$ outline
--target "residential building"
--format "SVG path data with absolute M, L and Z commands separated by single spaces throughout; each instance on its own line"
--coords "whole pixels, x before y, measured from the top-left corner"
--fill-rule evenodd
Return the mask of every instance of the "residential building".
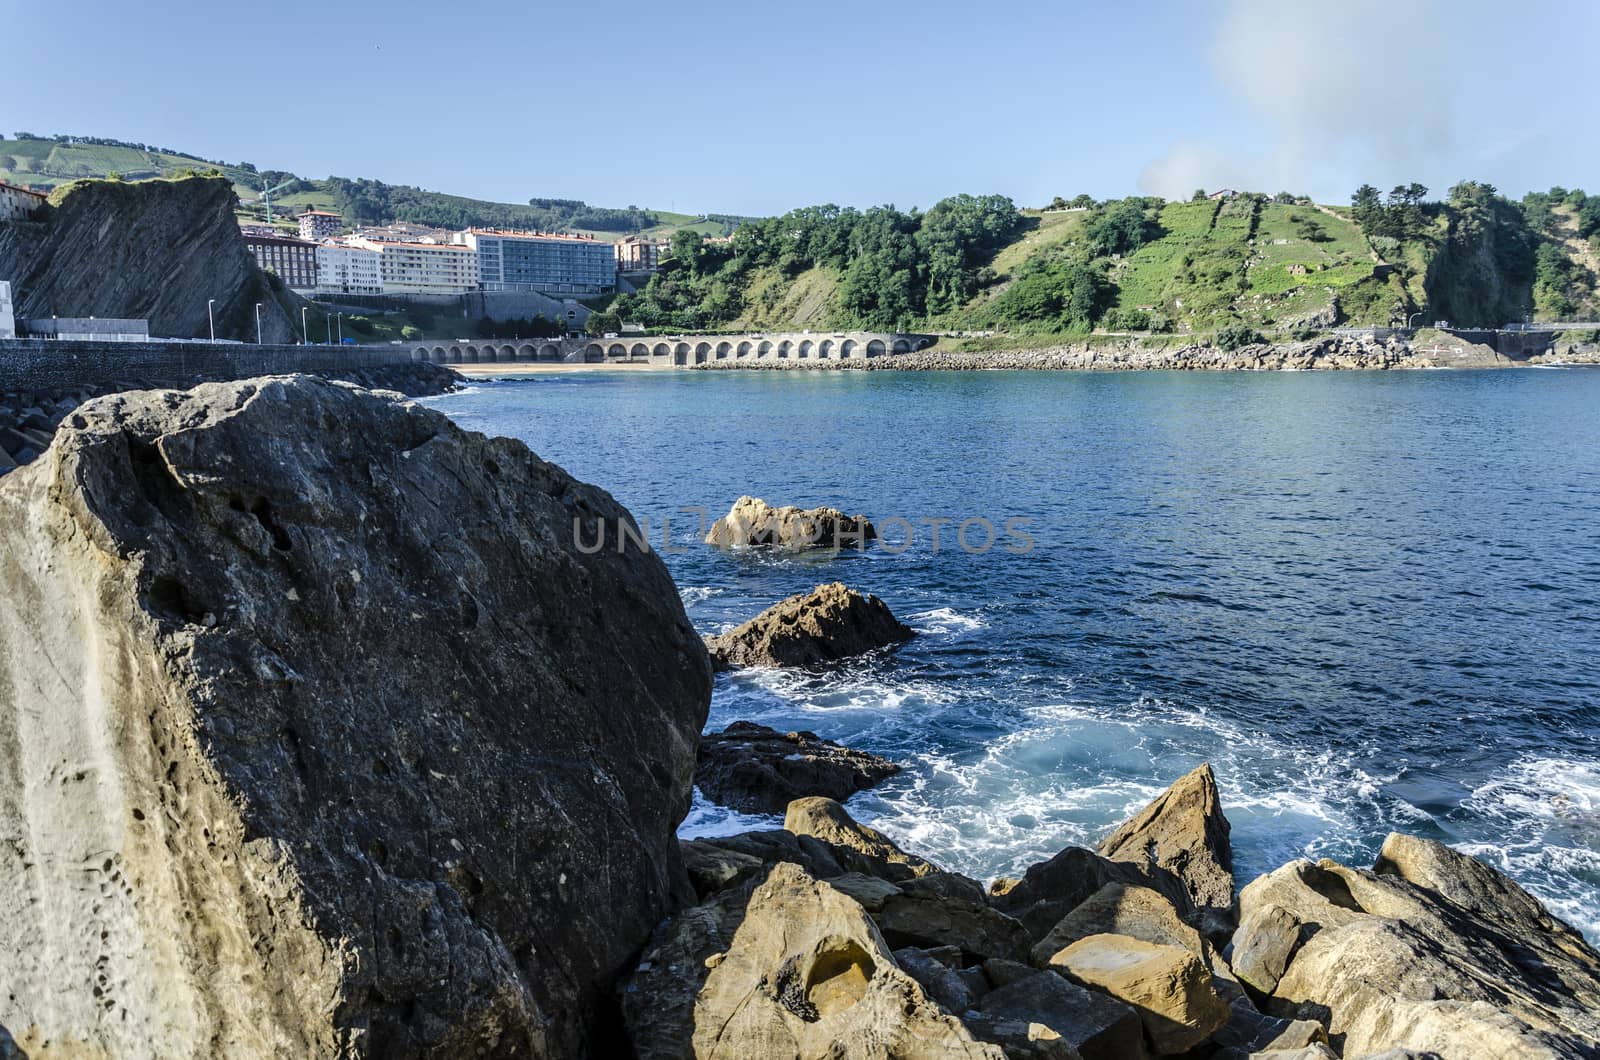
M 438 229 L 406 222 L 396 222 L 390 225 L 361 228 L 356 230 L 353 239 L 377 242 L 450 243 L 458 241 L 458 233 L 442 229 Z
M 281 234 L 274 226 L 263 223 L 241 222 L 239 227 L 242 235 L 248 237 L 252 236 L 261 237 L 275 237 Z
M 359 240 L 352 244 L 379 253 L 383 294 L 462 294 L 479 288 L 478 256 L 471 248 L 456 244 L 393 242 Z
M 618 270 L 624 272 L 634 272 L 653 271 L 659 268 L 660 261 L 670 254 L 670 240 L 652 239 L 640 236 L 630 236 L 614 243 Z
M 484 291 L 507 291 L 528 290 L 554 294 L 600 294 L 616 290 L 616 250 L 612 244 L 587 237 L 546 233 L 469 229 L 456 238 L 473 252 Z
M 383 294 L 383 284 L 380 251 L 366 247 L 326 241 L 316 247 L 317 277 L 316 287 L 319 294 Z
M 273 272 L 291 289 L 306 291 L 314 289 L 317 283 L 317 244 L 309 241 L 279 236 L 247 236 L 243 240 L 263 269 Z
M 343 220 L 340 214 L 317 210 L 309 210 L 298 217 L 299 233 L 301 238 L 309 241 L 320 242 L 325 239 L 336 237 L 343 230 Z
M 46 204 L 47 198 L 45 194 L 15 185 L 0 181 L 0 221 L 25 220 L 32 216 L 34 212 Z
M 0 281 L 0 339 L 16 339 L 16 324 L 10 283 L 6 281 Z

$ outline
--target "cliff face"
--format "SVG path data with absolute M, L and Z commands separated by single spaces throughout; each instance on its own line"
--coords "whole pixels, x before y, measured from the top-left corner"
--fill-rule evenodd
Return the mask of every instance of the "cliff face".
M 607 1056 L 602 999 L 688 885 L 673 832 L 689 805 L 696 746 L 710 697 L 710 663 L 659 557 L 637 550 L 581 553 L 573 535 L 630 517 L 607 493 L 573 479 L 515 442 L 462 432 L 439 414 L 322 379 L 288 377 L 96 398 L 68 417 L 45 456 L 0 481 L 0 927 L 7 968 L 0 1021 L 30 1051 L 47 1042 L 66 1056 Z
M 233 213 L 235 194 L 226 179 L 197 178 L 130 183 L 95 181 L 76 184 L 37 221 L 0 224 L 0 278 L 12 280 L 19 317 L 113 317 L 149 319 L 152 336 L 187 338 L 208 336 L 207 301 L 215 298 L 216 337 L 256 341 L 254 305 L 262 302 L 262 338 L 268 342 L 296 342 L 299 334 L 287 308 L 293 297 L 270 283 L 244 244 Z

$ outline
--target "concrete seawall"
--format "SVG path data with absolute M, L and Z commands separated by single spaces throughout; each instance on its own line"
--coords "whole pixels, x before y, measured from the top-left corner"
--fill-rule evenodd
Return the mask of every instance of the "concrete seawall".
M 409 347 L 261 345 L 224 343 L 166 343 L 82 342 L 23 339 L 0 341 L 0 391 L 21 392 L 56 389 L 100 388 L 124 383 L 142 388 L 186 386 L 200 380 L 223 380 L 273 374 L 339 372 L 413 363 Z

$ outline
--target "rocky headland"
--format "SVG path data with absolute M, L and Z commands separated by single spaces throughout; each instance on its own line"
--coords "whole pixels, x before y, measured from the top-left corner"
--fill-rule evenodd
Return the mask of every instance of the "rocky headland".
M 0 480 L 0 944 L 9 959 L 0 1004 L 0 1055 L 77 1056 L 1035 1058 L 1055 1060 L 1568 1057 L 1600 1056 L 1600 954 L 1505 875 L 1432 840 L 1391 834 L 1371 869 L 1298 859 L 1239 888 L 1217 778 L 1201 764 L 1092 848 L 1046 851 L 1020 878 L 977 881 L 854 819 L 842 799 L 894 773 L 894 763 L 816 737 L 737 725 L 703 740 L 713 664 L 660 558 L 646 550 L 580 550 L 598 524 L 632 520 L 619 504 L 512 441 L 483 438 L 394 395 L 302 375 L 97 397 L 69 413 L 40 457 Z M 783 814 L 782 827 L 680 842 L 697 774 L 705 795 Z

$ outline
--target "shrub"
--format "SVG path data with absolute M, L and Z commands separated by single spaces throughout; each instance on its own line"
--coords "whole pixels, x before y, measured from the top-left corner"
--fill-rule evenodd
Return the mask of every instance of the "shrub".
M 1215 338 L 1216 345 L 1221 349 L 1231 351 L 1247 345 L 1263 342 L 1263 337 L 1255 330 L 1244 324 L 1232 324 L 1224 327 L 1217 332 Z

